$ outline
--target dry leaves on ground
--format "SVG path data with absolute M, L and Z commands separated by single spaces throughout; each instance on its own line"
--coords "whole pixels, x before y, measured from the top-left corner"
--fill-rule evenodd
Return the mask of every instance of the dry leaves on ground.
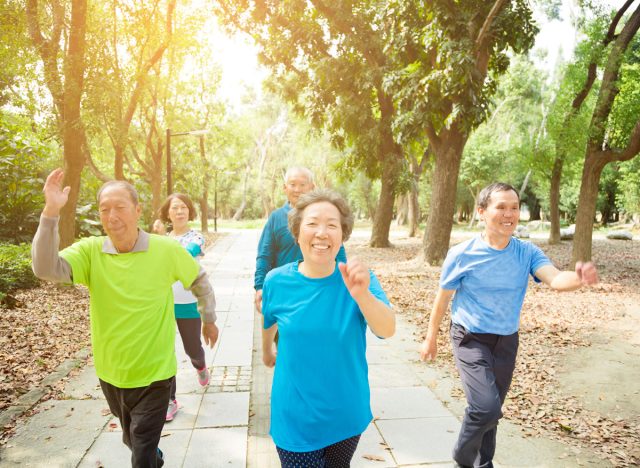
M 636 284 L 640 275 L 640 242 L 595 240 L 593 250 L 601 281 L 596 287 L 571 293 L 557 293 L 544 286 L 531 283 L 522 312 L 519 355 L 513 382 L 505 406 L 505 417 L 520 426 L 525 434 L 557 439 L 576 447 L 588 447 L 611 461 L 614 466 L 637 466 L 640 462 L 640 415 L 629 413 L 628 418 L 610 417 L 588 408 L 576 396 L 563 394 L 558 383 L 562 378 L 558 370 L 560 360 L 568 350 L 590 346 L 595 335 L 606 333 L 615 321 L 619 319 L 626 304 L 640 302 Z M 393 249 L 370 249 L 363 240 L 351 240 L 347 246 L 348 256 L 357 256 L 375 271 L 392 303 L 418 327 L 417 341 L 426 335 L 430 309 L 437 290 L 440 268 L 427 266 L 420 260 L 421 244 L 420 239 L 395 239 Z M 457 378 L 448 337 L 449 320 L 446 316 L 437 342 L 440 352 L 436 365 L 442 366 Z M 544 250 L 558 268 L 567 269 L 571 253 L 571 243 L 549 246 L 543 241 L 534 241 Z M 627 366 L 637 365 L 637 361 L 630 357 Z M 454 397 L 465 398 L 461 391 L 456 391 Z
M 90 345 L 89 310 L 89 293 L 84 287 L 58 286 L 43 281 L 38 288 L 17 291 L 11 295 L 17 300 L 15 307 L 0 309 L 3 319 L 0 323 L 0 361 L 2 365 L 0 372 L 0 412 L 15 404 L 19 397 L 34 388 L 60 364 Z M 224 235 L 220 233 L 206 233 L 205 237 L 207 249 L 214 245 L 217 239 Z M 0 429 L 0 444 L 10 435 L 14 425 L 12 424 Z M 62 387 L 61 383 L 48 391 L 45 400 L 58 393 Z

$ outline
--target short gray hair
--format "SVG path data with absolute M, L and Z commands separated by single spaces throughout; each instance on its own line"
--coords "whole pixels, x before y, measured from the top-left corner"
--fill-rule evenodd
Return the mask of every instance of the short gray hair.
M 104 183 L 100 188 L 97 193 L 96 199 L 98 204 L 100 203 L 100 198 L 103 192 L 107 189 L 114 187 L 121 188 L 128 192 L 130 198 L 134 205 L 138 205 L 139 201 L 138 193 L 131 183 L 121 180 L 112 180 Z
M 506 183 L 498 182 L 489 185 L 482 189 L 478 196 L 477 205 L 479 208 L 486 209 L 491 201 L 491 195 L 496 192 L 513 191 L 517 196 L 520 202 L 519 192 L 511 185 Z
M 342 242 L 348 240 L 353 230 L 354 216 L 348 202 L 339 194 L 333 190 L 325 189 L 316 189 L 300 197 L 295 206 L 288 214 L 288 227 L 297 243 L 304 210 L 310 205 L 321 202 L 327 202 L 333 204 L 338 210 L 340 214 L 340 220 L 342 232 Z
M 310 183 L 314 185 L 314 176 L 313 172 L 309 169 L 305 167 L 301 166 L 293 166 L 288 169 L 284 175 L 284 183 L 286 184 L 289 179 L 293 174 L 297 173 L 301 173 L 305 175 Z

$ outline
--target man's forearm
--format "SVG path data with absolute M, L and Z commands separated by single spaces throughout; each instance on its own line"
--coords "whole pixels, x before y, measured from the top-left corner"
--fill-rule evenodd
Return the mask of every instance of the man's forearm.
M 204 323 L 215 323 L 217 318 L 215 310 L 216 306 L 215 295 L 207 274 L 201 265 L 200 270 L 197 277 L 192 284 L 190 288 L 191 291 L 197 299 L 199 312 Z
M 59 256 L 58 251 L 59 244 L 58 227 L 58 217 L 48 217 L 43 213 L 40 219 L 40 222 L 32 244 L 32 268 L 36 276 L 41 279 L 57 282 L 68 283 L 72 281 L 71 267 L 68 262 Z

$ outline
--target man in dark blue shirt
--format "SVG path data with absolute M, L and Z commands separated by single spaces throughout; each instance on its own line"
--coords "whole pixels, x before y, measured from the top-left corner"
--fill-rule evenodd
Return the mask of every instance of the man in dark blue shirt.
M 267 273 L 274 268 L 302 259 L 302 254 L 299 247 L 288 228 L 288 213 L 298 200 L 300 196 L 314 189 L 313 173 L 305 167 L 290 167 L 285 174 L 284 191 L 288 199 L 284 205 L 271 213 L 260 237 L 256 261 L 256 269 L 254 278 L 255 302 L 257 310 L 261 313 L 262 291 L 262 286 Z M 342 245 L 336 259 L 341 262 L 346 262 L 346 253 Z

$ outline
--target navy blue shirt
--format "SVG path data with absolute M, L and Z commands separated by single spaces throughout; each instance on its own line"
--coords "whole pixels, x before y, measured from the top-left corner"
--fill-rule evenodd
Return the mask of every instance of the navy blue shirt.
M 285 204 L 271 213 L 261 235 L 258 246 L 258 250 L 256 260 L 256 269 L 254 279 L 254 289 L 258 290 L 262 289 L 265 278 L 268 272 L 275 268 L 295 261 L 302 260 L 302 254 L 298 244 L 295 241 L 288 227 L 288 214 L 292 207 L 286 201 Z M 343 246 L 341 246 L 336 258 L 338 262 L 346 263 L 346 254 Z

